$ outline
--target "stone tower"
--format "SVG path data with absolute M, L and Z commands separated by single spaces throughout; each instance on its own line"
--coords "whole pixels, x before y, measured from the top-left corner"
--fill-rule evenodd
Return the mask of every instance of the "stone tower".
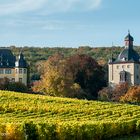
M 16 62 L 15 63 L 15 82 L 20 82 L 25 84 L 26 86 L 27 84 L 27 65 L 26 60 L 25 60 L 23 55 L 22 52 L 19 54 L 19 56 Z
M 125 82 L 127 82 L 131 85 L 139 85 L 140 83 L 140 57 L 138 53 L 134 50 L 133 42 L 134 40 L 132 36 L 131 37 L 130 32 L 128 32 L 128 34 L 125 38 L 125 47 L 122 51 L 117 58 L 118 59 L 114 59 L 113 56 L 109 61 L 108 65 L 109 69 L 109 84 L 110 86 L 118 84 Z

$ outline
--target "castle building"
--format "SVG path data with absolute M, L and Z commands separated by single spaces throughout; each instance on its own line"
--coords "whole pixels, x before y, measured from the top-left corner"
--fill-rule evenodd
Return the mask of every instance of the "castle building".
M 109 85 L 114 85 L 119 84 L 125 82 L 129 83 L 131 85 L 139 85 L 140 83 L 140 57 L 138 53 L 134 50 L 133 42 L 134 40 L 132 36 L 131 36 L 129 32 L 128 34 L 125 38 L 125 47 L 122 51 L 118 56 L 117 59 L 114 59 L 112 55 L 112 57 L 109 61 L 108 65 L 109 69 Z
M 25 61 L 23 54 L 22 55 L 22 51 L 19 55 L 17 59 L 16 58 L 12 53 L 11 50 L 0 48 L 0 79 L 5 78 L 5 77 L 9 79 L 12 82 L 20 82 L 26 85 L 27 85 L 27 64 L 26 59 Z

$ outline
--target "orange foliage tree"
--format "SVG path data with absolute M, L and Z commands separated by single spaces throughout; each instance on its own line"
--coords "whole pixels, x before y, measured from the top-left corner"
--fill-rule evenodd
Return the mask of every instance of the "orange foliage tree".
M 133 103 L 140 103 L 140 86 L 134 86 L 130 88 L 125 95 L 120 98 L 120 101 L 124 102 Z
M 114 87 L 106 87 L 99 91 L 98 95 L 98 99 L 100 100 L 109 101 L 118 101 L 116 102 L 120 101 L 120 98 L 126 94 L 129 89 L 129 84 L 127 83 L 122 83 L 120 84 L 119 84 Z

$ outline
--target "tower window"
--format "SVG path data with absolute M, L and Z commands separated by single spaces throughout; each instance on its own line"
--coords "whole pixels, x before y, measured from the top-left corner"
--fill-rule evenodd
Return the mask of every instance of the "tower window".
M 22 74 L 22 69 L 19 69 L 19 74 Z
M 116 68 L 119 69 L 119 66 L 117 64 Z
M 126 82 L 126 77 L 127 79 L 126 75 L 126 72 L 124 71 L 123 70 L 120 74 L 120 82 Z
M 24 69 L 24 74 L 26 74 L 26 69 Z
M 16 69 L 16 75 L 18 73 L 18 69 Z
M 138 74 L 136 78 L 139 79 L 139 78 Z

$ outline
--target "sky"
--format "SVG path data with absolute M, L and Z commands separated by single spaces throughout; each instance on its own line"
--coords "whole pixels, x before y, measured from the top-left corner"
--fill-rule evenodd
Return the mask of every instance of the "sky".
M 140 9 L 139 11 L 140 0 L 0 0 L 0 46 L 8 46 L 15 45 L 20 47 L 24 46 L 47 47 L 77 47 L 81 46 L 102 47 L 108 47 L 112 45 L 112 41 L 115 46 L 124 46 L 124 38 L 128 33 L 128 29 L 135 40 L 134 45 L 140 45 Z

